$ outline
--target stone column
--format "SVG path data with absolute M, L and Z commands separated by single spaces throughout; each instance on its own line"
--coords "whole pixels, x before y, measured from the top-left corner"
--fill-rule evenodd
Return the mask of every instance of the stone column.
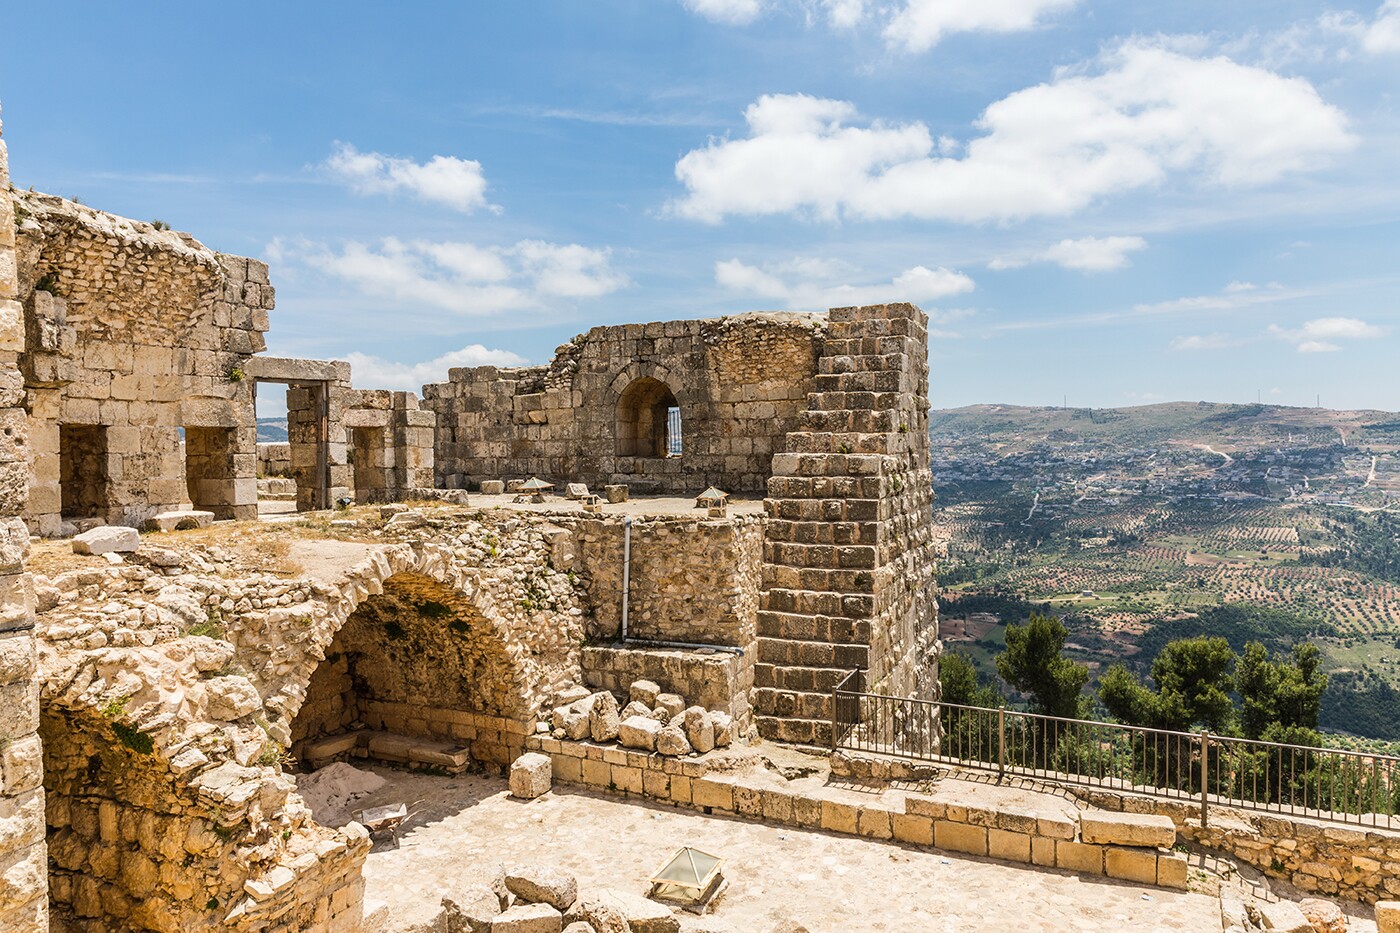
M 39 718 L 32 585 L 22 566 L 30 543 L 28 530 L 22 518 L 28 490 L 23 380 L 18 358 L 25 348 L 24 314 L 18 299 L 17 267 L 14 246 L 15 220 L 9 190 L 7 152 L 0 139 L 0 421 L 6 429 L 0 433 L 0 929 L 12 933 L 40 933 L 47 930 L 47 866 L 41 744 L 37 732 Z

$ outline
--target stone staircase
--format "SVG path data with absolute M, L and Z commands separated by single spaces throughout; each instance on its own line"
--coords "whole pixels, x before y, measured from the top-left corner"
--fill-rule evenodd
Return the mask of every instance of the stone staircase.
M 936 681 L 936 607 L 933 601 L 930 539 L 931 477 L 928 458 L 926 314 L 910 304 L 833 309 L 814 387 L 796 430 L 786 435 L 786 452 L 775 456 L 765 506 L 768 512 L 755 670 L 755 703 L 759 732 L 766 738 L 820 746 L 830 742 L 831 688 L 853 669 L 866 669 L 868 690 L 933 698 Z

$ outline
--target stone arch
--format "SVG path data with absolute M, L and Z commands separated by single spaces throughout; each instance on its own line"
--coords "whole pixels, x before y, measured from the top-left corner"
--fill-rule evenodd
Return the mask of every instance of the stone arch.
M 620 457 L 661 458 L 680 455 L 681 406 L 671 388 L 663 381 L 644 375 L 634 380 L 619 394 L 615 407 L 615 452 Z
M 523 749 L 523 737 L 533 728 L 536 701 L 531 653 L 521 632 L 515 632 L 477 576 L 454 565 L 450 551 L 439 547 L 402 545 L 380 550 L 348 573 L 340 588 L 340 599 L 330 601 L 328 619 L 279 693 L 265 702 L 271 716 L 276 712 L 291 754 L 313 764 L 357 754 L 400 759 L 367 751 L 369 742 L 383 736 L 416 740 L 423 749 L 434 743 L 456 747 L 465 760 L 481 765 L 505 766 Z

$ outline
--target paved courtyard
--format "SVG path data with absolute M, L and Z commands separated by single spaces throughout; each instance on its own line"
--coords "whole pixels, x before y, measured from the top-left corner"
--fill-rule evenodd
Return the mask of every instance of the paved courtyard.
M 1142 933 L 1221 930 L 1219 900 L 1208 895 L 1176 892 L 1046 870 L 1034 870 L 988 860 L 827 833 L 775 826 L 637 802 L 565 786 L 531 803 L 508 798 L 504 780 L 475 776 L 445 778 L 372 768 L 389 782 L 383 789 L 356 802 L 355 807 L 406 802 L 410 812 L 397 850 L 380 848 L 370 855 L 365 870 L 368 898 L 389 903 L 395 926 L 430 917 L 448 879 L 470 878 L 499 863 L 532 862 L 557 866 L 576 874 L 582 892 L 608 887 L 644 894 L 648 877 L 678 846 L 689 844 L 724 857 L 729 887 L 713 913 L 746 933 L 765 933 L 779 918 L 790 917 L 806 923 L 816 933 L 930 933 L 974 931 L 1105 931 Z

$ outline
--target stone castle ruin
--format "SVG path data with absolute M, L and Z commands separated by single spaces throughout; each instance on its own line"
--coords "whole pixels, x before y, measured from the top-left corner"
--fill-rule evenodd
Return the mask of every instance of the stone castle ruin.
M 939 651 L 931 515 L 927 315 L 909 303 L 596 327 L 563 346 L 545 367 L 456 369 L 418 395 L 354 388 L 348 363 L 267 357 L 274 290 L 263 262 L 215 252 L 190 236 L 10 185 L 0 143 L 0 792 L 0 931 L 361 931 L 395 929 L 366 887 L 370 832 L 359 821 L 323 822 L 300 792 L 307 773 L 352 761 L 448 775 L 511 771 L 511 793 L 534 798 L 555 782 L 784 825 L 958 851 L 1180 889 L 1187 880 L 1172 821 L 1090 827 L 1070 806 L 1030 815 L 900 790 L 894 804 L 801 782 L 808 771 L 867 781 L 905 771 L 833 754 L 834 688 L 856 671 L 865 692 L 936 702 Z M 595 930 L 679 930 L 669 910 L 629 894 L 607 910 L 543 903 L 503 884 L 473 901 L 454 887 L 434 930 Z M 1332 890 L 1371 901 L 1386 892 L 1380 841 L 1305 837 L 1308 866 L 1364 856 L 1378 867 L 1339 875 Z M 258 444 L 255 389 L 264 382 L 287 387 L 287 443 Z M 573 497 L 531 501 L 512 487 L 536 476 Z M 727 504 L 693 507 L 708 486 L 732 495 Z M 1217 828 L 1211 846 L 1255 853 Z M 780 767 L 776 748 L 818 766 Z

